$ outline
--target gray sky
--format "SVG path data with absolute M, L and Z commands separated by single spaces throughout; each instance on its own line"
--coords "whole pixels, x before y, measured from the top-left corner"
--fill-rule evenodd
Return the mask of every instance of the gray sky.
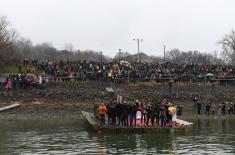
M 90 49 L 98 51 L 103 51 L 105 55 L 113 56 L 120 48 L 133 54 L 137 52 L 137 43 L 133 41 L 133 38 L 141 38 L 144 40 L 140 45 L 140 50 L 148 54 L 157 56 L 163 54 L 163 45 L 165 44 L 167 49 L 178 48 L 181 50 L 198 50 L 201 52 L 211 52 L 215 50 L 220 50 L 220 46 L 217 45 L 217 41 L 227 33 L 231 31 L 235 26 L 235 21 L 233 16 L 235 15 L 235 0 L 0 0 L 0 14 L 6 15 L 14 28 L 24 37 L 31 39 L 34 44 L 45 42 L 49 42 L 58 49 L 63 49 L 67 43 L 71 43 L 76 48 L 83 50 Z

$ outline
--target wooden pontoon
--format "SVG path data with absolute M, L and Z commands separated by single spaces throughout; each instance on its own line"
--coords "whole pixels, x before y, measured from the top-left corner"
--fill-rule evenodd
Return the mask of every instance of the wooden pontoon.
M 131 127 L 130 126 L 126 126 L 108 125 L 100 125 L 100 124 L 96 119 L 93 113 L 84 111 L 82 111 L 82 114 L 86 119 L 91 126 L 95 131 L 111 132 L 115 132 L 117 133 L 122 132 L 141 133 L 156 132 L 181 131 L 185 131 L 191 129 L 193 123 L 188 122 L 183 120 L 177 119 L 177 125 L 176 127 L 164 126 L 166 127 L 158 126 L 154 126 L 148 125 L 150 126 L 139 125 Z

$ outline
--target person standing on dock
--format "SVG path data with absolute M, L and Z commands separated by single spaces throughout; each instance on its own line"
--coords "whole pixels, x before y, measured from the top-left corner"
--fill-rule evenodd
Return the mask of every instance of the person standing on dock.
M 101 103 L 99 107 L 99 109 L 100 121 L 101 125 L 104 125 L 105 123 L 105 116 L 107 108 L 106 107 L 104 103 Z
M 171 108 L 172 120 L 172 127 L 175 127 L 176 126 L 177 114 L 177 105 L 175 105 Z
M 160 108 L 160 113 L 159 114 L 161 122 L 161 126 L 166 126 L 166 116 L 165 112 L 166 110 L 164 106 L 162 105 Z
M 131 128 L 133 126 L 133 122 L 135 115 L 135 106 L 132 102 L 129 108 L 130 124 Z
M 137 113 L 139 105 L 139 102 L 138 99 L 134 105 L 134 123 L 136 127 L 137 119 Z
M 118 125 L 122 125 L 122 119 L 123 111 L 123 107 L 121 103 L 119 101 L 115 107 L 115 113 L 117 117 L 117 121 Z
M 149 124 L 149 120 L 151 117 L 151 115 L 152 111 L 151 106 L 149 102 L 146 107 L 146 111 L 147 119 L 146 123 L 147 127 Z
M 146 114 L 145 106 L 145 102 L 141 102 L 140 106 L 141 118 L 141 123 L 142 125 L 144 119 L 144 125 L 146 122 L 146 118 L 145 114 Z
M 112 125 L 116 125 L 116 112 L 115 111 L 116 101 L 113 101 L 110 109 L 111 119 L 111 123 Z
M 154 114 L 156 118 L 156 125 L 159 125 L 160 116 L 159 118 L 160 110 L 160 104 L 158 103 L 156 104 L 155 105 L 154 110 Z

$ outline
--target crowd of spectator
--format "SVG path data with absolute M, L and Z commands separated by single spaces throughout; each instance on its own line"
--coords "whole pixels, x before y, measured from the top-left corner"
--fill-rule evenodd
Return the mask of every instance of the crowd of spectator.
M 190 82 L 200 82 L 205 81 L 205 77 L 211 77 L 221 79 L 227 79 L 235 77 L 235 67 L 226 65 L 200 64 L 173 64 L 169 62 L 159 63 L 136 63 L 138 62 L 130 63 L 125 61 L 113 62 L 102 62 L 104 63 L 96 62 L 76 61 L 72 62 L 68 61 L 44 61 L 32 60 L 24 59 L 23 66 L 27 67 L 27 72 L 31 73 L 35 73 L 35 69 L 41 72 L 45 72 L 46 76 L 49 78 L 63 77 L 63 80 L 75 79 L 76 80 L 84 80 L 107 81 L 112 81 L 117 82 L 122 79 L 126 80 L 133 79 L 137 79 L 146 80 L 153 79 L 161 81 L 161 80 L 170 78 L 181 81 Z M 19 69 L 20 71 L 23 65 L 19 65 Z
M 24 74 L 21 73 L 17 74 L 11 74 L 8 76 L 7 77 L 5 82 L 3 82 L 3 86 L 9 91 L 10 90 L 15 90 L 19 89 L 23 90 L 38 89 L 45 89 L 46 87 L 46 83 L 45 76 L 43 76 L 43 74 L 38 75 L 30 73 Z
M 161 82 L 162 81 L 172 81 L 172 78 L 174 81 L 189 82 L 203 82 L 208 81 L 212 79 L 233 79 L 235 76 L 235 70 L 234 66 L 223 65 L 203 64 L 174 64 L 169 62 L 159 63 L 142 63 L 122 61 L 114 62 L 98 62 L 76 61 L 63 61 L 35 60 L 30 60 L 26 58 L 22 63 L 18 64 L 19 73 L 10 75 L 7 78 L 5 82 L 5 88 L 10 90 L 17 88 L 23 89 L 40 88 L 45 89 L 46 85 L 46 79 L 55 81 L 59 80 L 64 81 L 69 81 L 72 79 L 76 81 L 80 80 L 85 81 L 106 81 L 118 83 L 124 80 L 133 81 L 149 81 L 149 80 Z
M 201 115 L 202 114 L 209 115 L 213 114 L 211 115 L 224 115 L 228 114 L 230 115 L 234 114 L 235 116 L 235 103 L 231 102 L 228 102 L 216 103 L 215 100 L 209 101 L 208 100 L 205 104 L 201 105 L 203 104 L 199 101 L 198 101 L 197 97 L 194 97 L 193 100 L 193 112 L 194 110 L 197 114 Z

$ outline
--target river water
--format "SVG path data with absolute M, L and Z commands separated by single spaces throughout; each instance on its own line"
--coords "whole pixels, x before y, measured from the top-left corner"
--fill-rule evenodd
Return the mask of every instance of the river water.
M 113 134 L 97 133 L 92 131 L 86 121 L 73 119 L 71 120 L 67 119 L 61 120 L 54 119 L 50 120 L 0 120 L 0 154 L 81 154 L 157 154 L 216 154 L 220 155 L 225 154 L 235 154 L 235 119 L 223 119 L 200 120 L 191 120 L 194 124 L 192 131 L 179 133 L 172 132 L 141 134 Z

